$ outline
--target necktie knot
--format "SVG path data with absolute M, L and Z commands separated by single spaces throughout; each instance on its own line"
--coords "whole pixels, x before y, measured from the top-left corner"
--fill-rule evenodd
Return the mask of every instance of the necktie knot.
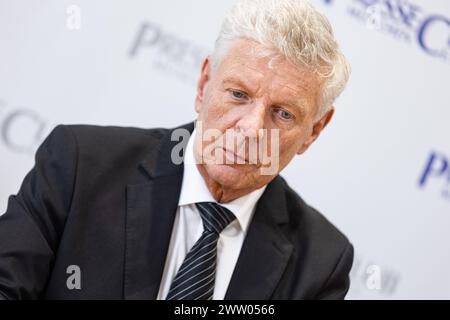
M 200 202 L 195 204 L 199 210 L 203 223 L 205 230 L 219 234 L 234 220 L 236 219 L 235 215 L 228 209 L 214 202 Z

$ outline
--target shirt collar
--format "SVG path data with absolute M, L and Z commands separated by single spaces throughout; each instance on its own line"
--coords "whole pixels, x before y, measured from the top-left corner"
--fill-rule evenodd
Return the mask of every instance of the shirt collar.
M 180 206 L 192 204 L 199 202 L 215 202 L 217 203 L 209 191 L 203 178 L 198 170 L 194 155 L 194 139 L 196 135 L 196 129 L 194 129 L 189 140 L 185 150 L 185 155 L 183 163 L 183 177 L 180 196 L 178 205 Z M 220 205 L 232 211 L 236 217 L 242 230 L 246 232 L 255 207 L 259 199 L 263 193 L 266 187 L 266 185 L 230 202 L 224 204 L 220 203 Z

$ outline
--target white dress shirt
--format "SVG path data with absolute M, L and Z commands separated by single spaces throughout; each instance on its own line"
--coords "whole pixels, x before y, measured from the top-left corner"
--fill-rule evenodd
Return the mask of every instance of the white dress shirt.
M 196 129 L 189 140 L 185 151 L 183 179 L 179 201 L 162 278 L 157 298 L 159 300 L 165 299 L 170 289 L 171 284 L 190 249 L 200 237 L 203 231 L 203 223 L 199 212 L 195 205 L 196 202 L 216 202 L 210 193 L 194 161 L 194 141 Z M 250 193 L 225 204 L 220 204 L 233 212 L 237 218 L 220 233 L 217 248 L 217 263 L 213 299 L 218 300 L 224 299 L 234 269 L 247 231 L 255 210 L 256 204 L 267 186 L 265 186 Z

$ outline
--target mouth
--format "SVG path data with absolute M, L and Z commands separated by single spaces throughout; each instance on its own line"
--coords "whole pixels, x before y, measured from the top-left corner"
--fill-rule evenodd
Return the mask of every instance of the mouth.
M 228 160 L 229 161 L 233 163 L 231 164 L 249 164 L 249 160 L 239 155 L 224 148 L 222 148 L 223 152 L 224 152 L 225 156 Z

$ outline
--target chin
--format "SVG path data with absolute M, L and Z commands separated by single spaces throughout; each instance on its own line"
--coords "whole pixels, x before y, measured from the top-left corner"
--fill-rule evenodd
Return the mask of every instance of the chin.
M 245 186 L 246 178 L 245 180 L 247 170 L 242 166 L 222 165 L 212 164 L 214 165 L 206 165 L 205 168 L 207 173 L 209 177 L 218 183 L 223 186 L 230 187 L 234 189 L 239 189 Z

